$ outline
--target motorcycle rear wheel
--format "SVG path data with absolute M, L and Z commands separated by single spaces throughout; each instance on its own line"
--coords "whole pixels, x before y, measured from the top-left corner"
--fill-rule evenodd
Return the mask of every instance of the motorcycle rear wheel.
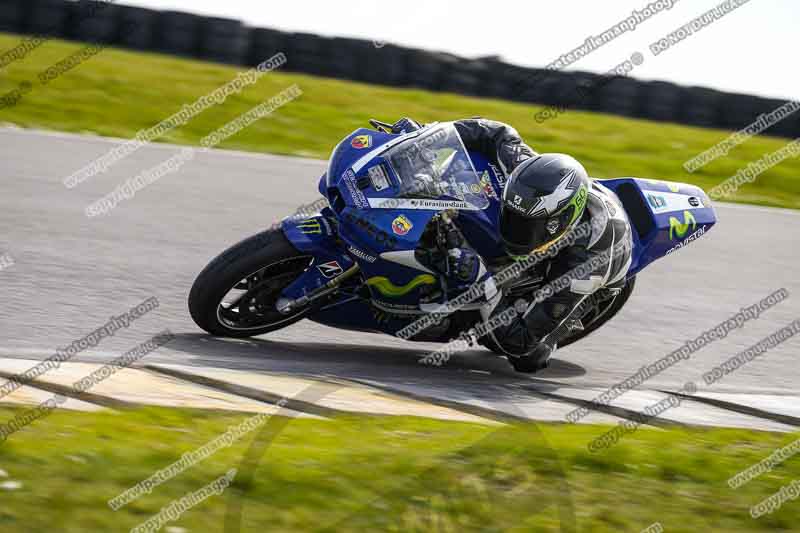
M 603 326 L 617 315 L 627 302 L 634 290 L 636 278 L 635 276 L 627 280 L 621 292 L 606 302 L 601 307 L 590 310 L 588 314 L 582 318 L 584 329 L 580 331 L 575 331 L 558 342 L 558 348 L 560 349 L 583 339 Z M 532 372 L 540 369 L 538 364 L 528 356 L 535 350 L 535 346 L 530 353 L 516 357 L 508 356 L 511 364 L 523 372 Z M 488 335 L 480 340 L 484 346 L 498 355 L 509 356 L 497 343 Z
M 214 336 L 238 338 L 245 338 L 261 335 L 284 328 L 301 320 L 310 312 L 310 308 L 302 309 L 288 316 L 279 313 L 275 307 L 281 292 L 311 266 L 314 257 L 299 253 L 290 243 L 280 229 L 259 233 L 231 247 L 217 257 L 199 274 L 192 287 L 188 299 L 189 311 L 195 323 L 201 328 Z
M 603 326 L 617 315 L 625 305 L 634 291 L 636 281 L 636 277 L 634 276 L 627 280 L 621 292 L 600 309 L 590 311 L 590 317 L 584 317 L 583 323 L 584 329 L 581 331 L 577 331 L 563 339 L 558 344 L 558 348 L 563 348 L 578 341 L 583 339 Z

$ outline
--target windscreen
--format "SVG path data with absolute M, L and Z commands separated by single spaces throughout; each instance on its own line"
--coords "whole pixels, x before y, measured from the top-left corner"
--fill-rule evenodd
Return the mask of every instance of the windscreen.
M 489 202 L 471 160 L 455 127 L 452 123 L 432 125 L 419 135 L 389 149 L 383 156 L 389 162 L 400 182 L 399 198 L 411 198 L 455 201 L 465 205 L 450 204 L 447 208 L 464 209 L 485 209 Z

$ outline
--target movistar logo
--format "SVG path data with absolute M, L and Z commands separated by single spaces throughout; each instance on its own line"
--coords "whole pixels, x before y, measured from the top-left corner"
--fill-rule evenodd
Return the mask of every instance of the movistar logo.
M 416 288 L 421 285 L 431 285 L 436 283 L 436 278 L 428 274 L 424 274 L 418 276 L 405 285 L 401 286 L 394 285 L 388 278 L 381 276 L 368 279 L 367 284 L 375 289 L 385 296 L 390 297 L 398 297 L 406 295 Z
M 674 217 L 670 217 L 670 240 L 675 240 L 675 235 L 680 238 L 684 238 L 690 230 L 690 226 L 693 232 L 697 225 L 696 221 L 693 215 L 690 211 L 684 211 L 684 221 L 682 222 L 678 219 Z

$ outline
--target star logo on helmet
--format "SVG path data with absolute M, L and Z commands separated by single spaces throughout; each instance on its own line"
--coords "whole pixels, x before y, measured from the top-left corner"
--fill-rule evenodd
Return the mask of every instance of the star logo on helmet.
M 579 184 L 579 180 L 574 169 L 570 174 L 565 177 L 554 192 L 546 196 L 539 198 L 537 202 L 531 209 L 529 215 L 536 217 L 543 216 L 548 217 L 554 215 L 568 204 L 573 194 L 578 188 Z

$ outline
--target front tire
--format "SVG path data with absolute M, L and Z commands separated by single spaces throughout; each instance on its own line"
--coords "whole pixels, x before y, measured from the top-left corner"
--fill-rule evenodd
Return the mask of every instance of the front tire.
M 224 337 L 243 338 L 265 334 L 291 325 L 305 317 L 311 309 L 303 309 L 289 316 L 282 315 L 275 308 L 275 303 L 283 290 L 310 266 L 314 257 L 301 254 L 288 242 L 281 229 L 266 231 L 251 237 L 231 247 L 216 258 L 199 274 L 191 289 L 188 300 L 189 311 L 195 323 L 201 328 L 212 335 Z

